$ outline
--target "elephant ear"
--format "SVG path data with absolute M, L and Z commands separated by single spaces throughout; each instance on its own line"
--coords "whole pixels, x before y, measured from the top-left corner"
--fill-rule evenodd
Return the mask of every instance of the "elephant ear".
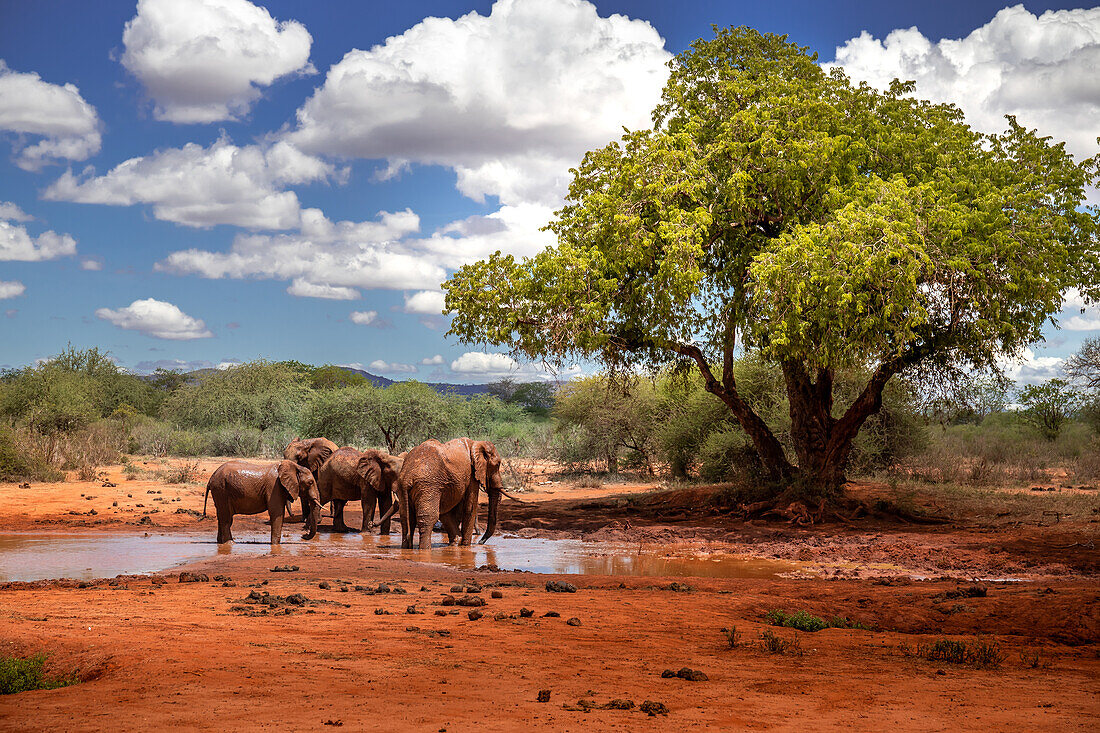
M 279 463 L 278 472 L 279 481 L 289 496 L 291 502 L 298 501 L 300 490 L 299 473 L 298 475 L 299 466 L 293 461 L 285 460 Z
M 333 452 L 331 448 L 325 445 L 317 445 L 310 452 L 307 460 L 309 469 L 312 473 L 317 474 L 322 466 L 331 456 Z
M 356 467 L 356 472 L 366 483 L 371 489 L 377 492 L 381 491 L 382 487 L 382 472 L 380 464 L 380 458 L 376 451 L 367 451 L 359 460 Z
M 486 489 L 488 484 L 488 458 L 485 448 L 487 444 L 484 440 L 471 444 L 471 455 L 474 480 L 478 483 L 481 489 Z

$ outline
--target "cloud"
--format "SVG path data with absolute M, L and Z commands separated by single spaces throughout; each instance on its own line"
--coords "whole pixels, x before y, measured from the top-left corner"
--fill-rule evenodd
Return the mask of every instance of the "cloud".
M 26 289 L 23 283 L 16 281 L 0 281 L 0 300 L 13 298 L 23 295 Z
M 1017 357 L 1004 359 L 999 363 L 1005 375 L 1019 384 L 1031 384 L 1044 382 L 1050 379 L 1064 376 L 1062 369 L 1065 359 L 1057 357 L 1045 357 L 1037 356 L 1031 348 L 1025 348 Z
M 213 337 L 213 333 L 207 329 L 203 321 L 187 315 L 176 306 L 170 303 L 149 298 L 142 300 L 136 300 L 128 306 L 115 310 L 101 307 L 95 311 L 96 316 L 126 330 L 135 330 L 152 337 L 171 340 L 188 340 Z
M 409 313 L 437 315 L 441 314 L 445 306 L 445 300 L 444 295 L 441 291 L 435 290 L 417 292 L 410 296 L 407 294 L 404 298 L 404 312 Z
M 371 310 L 366 311 L 355 311 L 351 312 L 349 318 L 353 323 L 366 326 L 369 325 L 377 325 L 376 323 L 378 314 L 377 311 Z
M 310 297 L 333 300 L 354 300 L 360 297 L 360 292 L 352 288 L 310 282 L 297 277 L 286 290 L 288 294 L 300 297 Z
M 240 365 L 244 363 L 242 360 L 236 359 L 228 359 L 222 361 L 217 364 L 215 368 L 219 370 L 226 370 Z
M 294 192 L 282 190 L 287 185 L 324 181 L 336 175 L 335 167 L 284 142 L 268 146 L 252 145 L 237 147 L 224 136 L 207 148 L 192 143 L 124 161 L 104 175 L 96 177 L 90 170 L 79 178 L 69 170 L 43 192 L 43 199 L 120 206 L 150 204 L 157 219 L 200 228 L 223 224 L 252 229 L 295 229 L 301 225 L 299 201 Z
M 519 370 L 519 364 L 508 355 L 500 353 L 466 352 L 457 359 L 451 362 L 451 371 L 457 374 L 468 375 L 489 375 L 500 376 L 513 374 Z
M 437 354 L 431 357 L 427 357 L 420 360 L 420 364 L 425 366 L 438 365 L 442 365 L 445 363 L 444 359 L 441 354 Z
M 87 271 L 98 271 L 102 270 L 103 266 L 102 262 L 93 258 L 83 258 L 80 263 L 80 269 Z
M 155 270 L 180 274 L 196 274 L 209 278 L 236 278 L 257 277 L 297 281 L 292 294 L 318 297 L 314 293 L 351 295 L 351 288 L 418 289 L 436 287 L 447 276 L 442 266 L 406 245 L 400 240 L 419 229 L 419 218 L 410 210 L 399 212 L 380 212 L 375 222 L 331 222 L 317 208 L 302 211 L 302 228 L 298 233 L 273 235 L 238 235 L 229 252 L 223 253 L 192 249 L 173 253 L 155 266 Z
M 1100 330 L 1100 304 L 1094 303 L 1086 303 L 1079 291 L 1074 288 L 1066 293 L 1062 308 L 1062 313 L 1058 318 L 1058 326 L 1063 329 L 1074 331 L 1085 331 Z
M 186 361 L 178 359 L 163 359 L 159 360 L 142 361 L 137 363 L 134 368 L 135 372 L 150 373 L 154 372 L 158 369 L 163 369 L 171 371 L 191 372 L 201 369 L 213 368 L 215 364 L 206 360 L 196 360 Z
M 154 115 L 157 119 L 180 123 L 207 123 L 241 118 L 261 94 L 260 89 L 287 75 L 315 73 L 308 60 L 312 39 L 305 26 L 295 21 L 276 21 L 267 10 L 244 0 L 139 0 L 136 15 L 124 26 L 121 62 L 143 85 L 155 104 Z
M 68 234 L 58 234 L 51 230 L 42 233 L 32 238 L 25 228 L 0 219 L 0 261 L 20 261 L 31 262 L 48 260 L 76 254 L 76 240 Z
M 95 108 L 81 96 L 78 88 L 72 84 L 57 85 L 43 81 L 36 72 L 23 73 L 12 70 L 0 59 L 0 130 L 17 134 L 14 150 L 17 156 L 15 162 L 20 168 L 34 171 L 58 159 L 83 160 L 98 152 L 101 145 L 100 122 Z M 41 139 L 30 145 L 25 145 L 24 137 L 28 135 Z
M 396 363 L 389 363 L 380 359 L 371 362 L 368 366 L 368 371 L 380 373 L 414 373 L 418 372 L 418 367 L 412 364 Z
M 894 30 L 882 41 L 865 32 L 836 49 L 836 61 L 853 79 L 884 88 L 895 78 L 916 81 L 916 96 L 955 103 L 965 112 L 968 122 L 982 131 L 1002 131 L 1006 126 L 1004 114 L 1017 114 L 1019 122 L 1066 142 L 1070 151 L 1081 158 L 1096 154 L 1100 98 L 1100 8 L 1048 11 L 1037 17 L 1020 5 L 1002 9 L 987 23 L 964 38 L 932 42 L 916 28 Z
M 25 222 L 33 220 L 33 217 L 27 214 L 16 204 L 9 202 L 0 201 L 0 220 L 5 221 Z

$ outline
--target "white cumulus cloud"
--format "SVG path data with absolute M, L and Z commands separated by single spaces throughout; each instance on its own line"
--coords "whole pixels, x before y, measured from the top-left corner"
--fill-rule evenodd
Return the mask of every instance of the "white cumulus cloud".
M 431 357 L 427 357 L 420 360 L 420 364 L 426 366 L 439 365 L 443 365 L 445 362 L 443 356 L 439 354 L 437 354 Z
M 310 297 L 333 300 L 354 300 L 360 297 L 359 291 L 353 288 L 317 283 L 300 278 L 295 278 L 285 291 L 289 294 L 300 297 Z
M 61 159 L 72 160 L 83 160 L 99 151 L 101 144 L 100 121 L 95 108 L 82 97 L 77 87 L 70 83 L 59 85 L 43 81 L 37 73 L 13 71 L 0 59 L 0 130 L 16 134 L 16 165 L 27 170 L 38 170 L 44 165 Z M 28 145 L 25 136 L 30 136 L 38 141 Z
M 371 362 L 368 366 L 368 370 L 372 372 L 397 374 L 406 373 L 415 373 L 419 370 L 416 365 L 401 363 L 392 363 L 379 359 Z
M 316 208 L 302 211 L 302 229 L 297 233 L 273 235 L 238 235 L 227 253 L 194 249 L 175 252 L 156 265 L 154 269 L 179 274 L 196 274 L 209 278 L 237 278 L 256 277 L 292 280 L 300 283 L 291 294 L 316 296 L 317 292 L 332 293 L 328 288 L 344 288 L 340 293 L 348 295 L 353 288 L 416 289 L 435 287 L 445 278 L 445 271 L 440 265 L 405 246 L 401 240 L 419 229 L 419 218 L 412 211 L 380 212 L 376 221 L 360 222 L 331 222 Z
M 294 229 L 301 225 L 299 200 L 294 192 L 283 190 L 287 185 L 304 184 L 325 180 L 337 173 L 331 165 L 282 141 L 267 147 L 255 145 L 237 147 L 224 136 L 208 148 L 192 143 L 124 161 L 101 177 L 91 172 L 79 177 L 68 171 L 44 191 L 43 197 L 49 200 L 122 206 L 150 204 L 157 219 L 202 228 L 225 224 L 254 229 Z
M 26 213 L 16 204 L 9 202 L 0 201 L 0 220 L 6 221 L 25 222 L 33 220 L 33 217 Z
M 440 315 L 445 307 L 445 298 L 443 292 L 436 290 L 427 290 L 404 296 L 404 312 L 409 313 L 436 315 Z
M 76 240 L 68 234 L 59 234 L 51 230 L 42 233 L 33 238 L 24 227 L 0 220 L 0 261 L 24 261 L 28 262 L 48 260 L 76 254 Z
M 103 265 L 101 261 L 93 258 L 83 258 L 80 263 L 80 269 L 87 271 L 98 271 L 102 270 Z
M 1044 382 L 1050 379 L 1064 376 L 1062 370 L 1065 359 L 1059 357 L 1047 356 L 1039 356 L 1030 348 L 1025 348 L 1016 356 L 1000 360 L 1000 365 L 1006 376 L 1020 385 Z
M 0 300 L 13 298 L 23 295 L 26 289 L 23 283 L 18 281 L 0 281 Z
M 366 311 L 354 311 L 350 313 L 349 318 L 353 323 L 360 325 L 369 325 L 376 324 L 378 314 L 377 311 L 371 310 Z
M 1020 5 L 1002 9 L 987 23 L 961 39 L 928 40 L 916 27 L 894 30 L 881 41 L 866 32 L 837 48 L 835 61 L 855 80 L 885 88 L 894 78 L 916 81 L 916 95 L 929 100 L 953 102 L 961 108 L 972 126 L 987 132 L 1005 130 L 1004 114 L 1017 114 L 1019 122 L 1068 143 L 1068 149 L 1080 158 L 1096 154 L 1100 122 L 1100 8 L 1047 11 L 1037 17 Z
M 314 72 L 309 60 L 312 38 L 304 26 L 296 21 L 277 21 L 264 9 L 244 0 L 139 0 L 136 15 L 124 26 L 121 62 L 143 85 L 155 104 L 154 115 L 158 119 L 179 123 L 207 123 L 238 118 L 248 112 L 252 103 L 262 95 L 260 89 L 285 76 Z
M 188 340 L 213 337 L 213 333 L 207 329 L 203 321 L 189 316 L 172 303 L 150 299 L 136 300 L 128 306 L 118 309 L 100 308 L 95 311 L 96 316 L 126 330 L 135 330 L 156 338 L 172 340 Z
M 1071 288 L 1065 295 L 1061 313 L 1058 317 L 1058 324 L 1060 328 L 1073 331 L 1083 331 L 1100 330 L 1100 303 L 1086 303 L 1079 291 Z
M 503 376 L 514 374 L 519 369 L 519 365 L 514 359 L 503 353 L 466 352 L 457 359 L 451 362 L 451 371 L 457 374 L 468 375 Z

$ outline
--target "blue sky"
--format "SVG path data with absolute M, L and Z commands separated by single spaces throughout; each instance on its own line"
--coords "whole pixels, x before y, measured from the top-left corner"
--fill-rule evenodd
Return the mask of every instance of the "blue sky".
M 1092 154 L 1100 127 L 1100 9 L 1047 3 L 925 2 L 582 2 L 578 0 L 503 0 L 499 2 L 270 2 L 255 6 L 243 0 L 57 1 L 42 3 L 0 1 L 0 366 L 19 366 L 57 352 L 67 344 L 106 347 L 123 366 L 142 372 L 160 366 L 198 367 L 261 357 L 356 365 L 390 377 L 469 382 L 503 377 L 536 378 L 542 369 L 445 338 L 436 286 L 454 268 L 499 248 L 528 255 L 548 242 L 538 228 L 559 203 L 568 167 L 585 151 L 645 122 L 662 85 L 663 62 L 717 25 L 744 25 L 788 35 L 868 82 L 885 85 L 893 76 L 916 79 L 921 96 L 960 103 L 973 125 L 989 129 L 1008 112 L 1067 142 L 1077 155 Z M 1059 330 L 1008 369 L 1023 381 L 1053 375 L 1063 357 L 1100 329 L 1100 311 L 1072 304 Z M 1039 83 L 1049 94 L 1022 94 Z

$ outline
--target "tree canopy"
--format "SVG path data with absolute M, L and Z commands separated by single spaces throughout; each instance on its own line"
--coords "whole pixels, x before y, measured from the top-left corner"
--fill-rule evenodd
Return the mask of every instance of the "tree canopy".
M 769 476 L 786 480 L 801 477 L 828 491 L 840 486 L 853 439 L 869 416 L 879 409 L 885 384 L 902 371 L 934 367 L 996 370 L 1000 362 L 1041 337 L 1042 326 L 1060 309 L 1066 289 L 1077 286 L 1089 300 L 1100 295 L 1097 211 L 1083 206 L 1087 189 L 1100 183 L 1100 156 L 1076 162 L 1063 146 L 1008 119 L 1004 134 L 983 134 L 968 127 L 959 108 L 912 98 L 913 85 L 896 81 L 887 92 L 851 83 L 841 70 L 823 71 L 816 56 L 778 36 L 735 27 L 698 41 L 671 63 L 671 73 L 649 129 L 629 131 L 620 140 L 587 154 L 575 170 L 565 205 L 549 225 L 558 244 L 522 261 L 500 253 L 462 268 L 444 285 L 452 333 L 464 341 L 507 346 L 518 356 L 556 361 L 595 358 L 614 373 L 687 361 L 701 372 L 708 391 L 721 398 L 750 437 Z M 781 366 L 789 397 L 795 464 L 738 386 L 732 365 L 739 349 Z M 834 405 L 833 375 L 845 367 L 866 371 L 866 385 L 844 404 Z

